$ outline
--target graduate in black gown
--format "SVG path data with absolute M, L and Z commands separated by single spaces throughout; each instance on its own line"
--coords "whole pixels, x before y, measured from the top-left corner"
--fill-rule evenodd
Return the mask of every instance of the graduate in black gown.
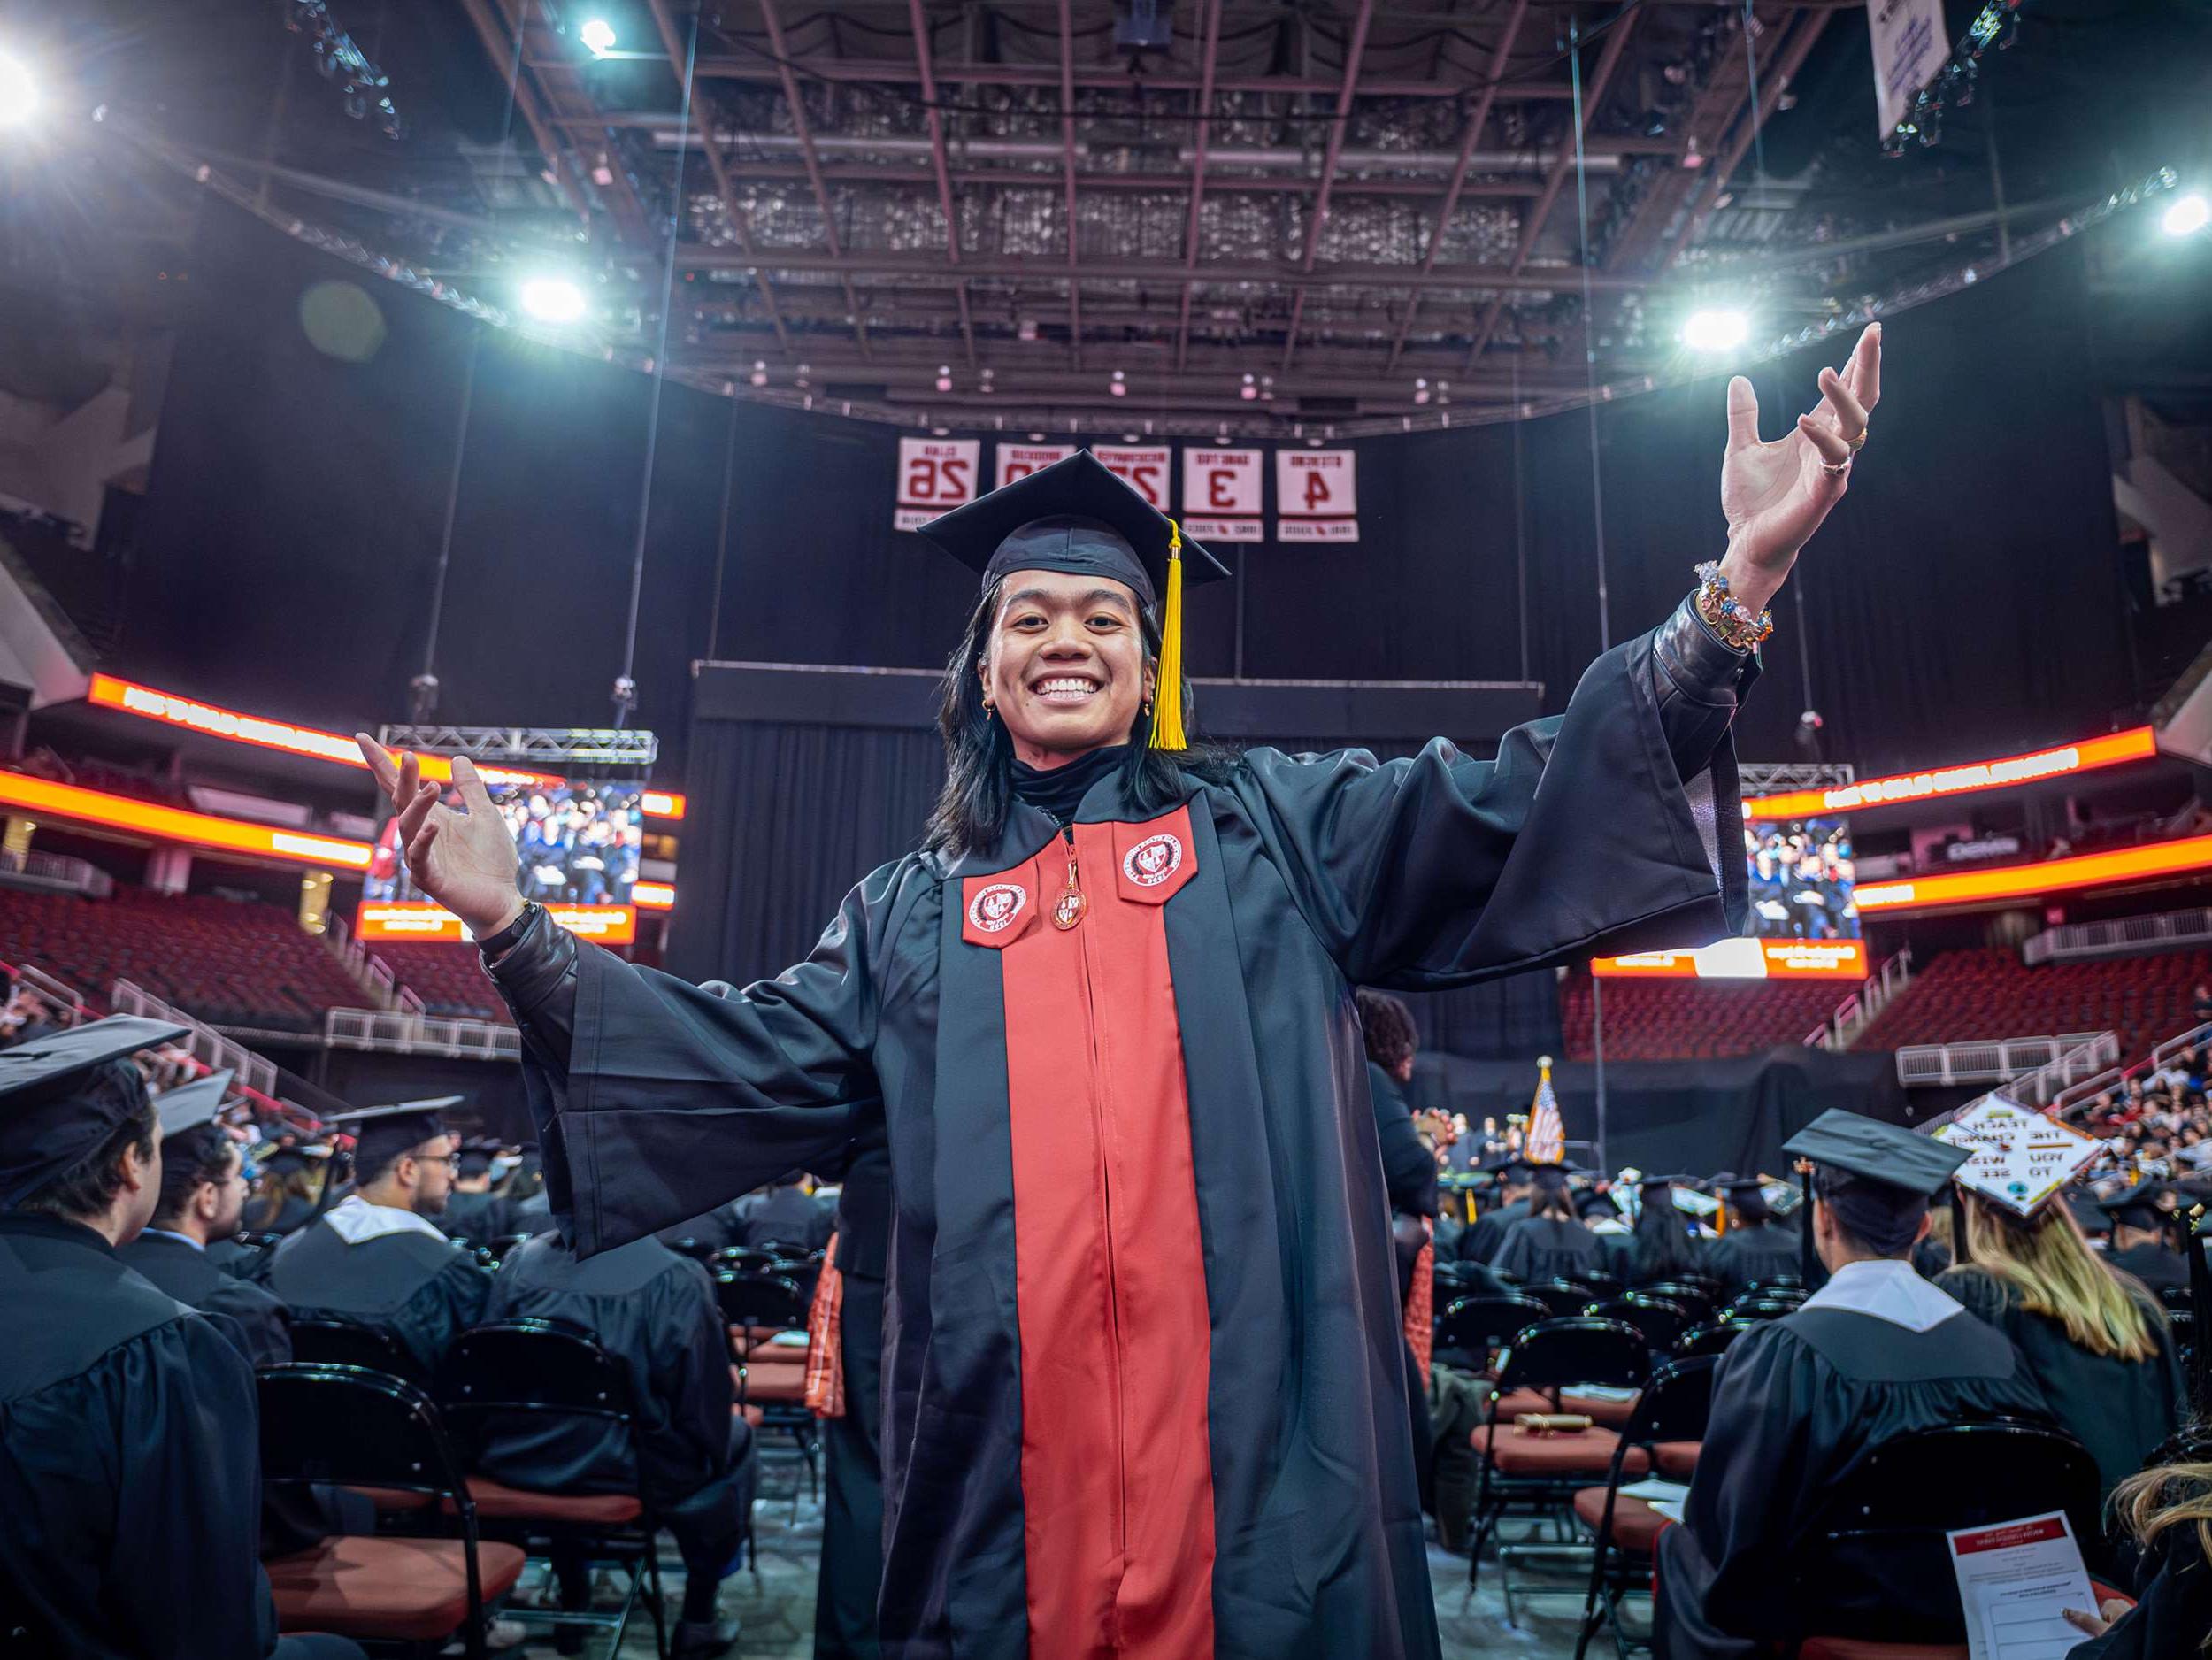
M 118 1247 L 119 1258 L 168 1295 L 215 1319 L 253 1366 L 281 1364 L 292 1358 L 288 1308 L 263 1287 L 225 1272 L 207 1254 L 211 1246 L 235 1236 L 245 1195 L 240 1145 L 215 1121 L 232 1074 L 225 1070 L 165 1093 L 157 1103 L 161 1132 L 162 1179 L 151 1219 L 134 1240 Z
M 1721 1280 L 1725 1293 L 1732 1299 L 1755 1283 L 1803 1277 L 1802 1241 L 1797 1231 L 1776 1218 L 1765 1195 L 1763 1178 L 1751 1177 L 1731 1180 L 1723 1185 L 1732 1219 L 1720 1238 L 1710 1245 L 1706 1257 L 1706 1271 Z
M 1600 1239 L 1578 1217 L 1569 1186 L 1569 1170 L 1563 1164 L 1540 1164 L 1535 1167 L 1531 1214 L 1509 1225 L 1491 1265 L 1496 1272 L 1525 1285 L 1565 1276 L 1609 1271 L 1609 1259 Z
M 838 1334 L 844 1411 L 819 1421 L 824 1453 L 823 1543 L 817 1596 L 814 1653 L 817 1660 L 878 1660 L 877 1602 L 882 1578 L 884 1499 L 880 1448 L 885 1344 L 884 1319 L 892 1204 L 888 1142 L 879 1125 L 852 1143 L 842 1173 L 835 1215 L 835 1267 L 842 1285 Z
M 1879 369 L 1873 333 L 1788 440 L 1762 446 L 1749 382 L 1732 382 L 1723 496 L 1733 532 L 1725 558 L 1665 624 L 1601 657 L 1556 719 L 1504 735 L 1495 760 L 1472 761 L 1442 741 L 1406 759 L 1224 753 L 1190 743 L 1180 646 L 1184 583 L 1226 573 L 1082 452 L 946 516 L 928 534 L 983 575 L 983 594 L 942 682 L 948 780 L 926 843 L 855 887 L 809 960 L 728 1000 L 576 941 L 517 892 L 513 843 L 470 763 L 453 763 L 459 808 L 365 736 L 415 880 L 469 926 L 523 1031 L 526 1072 L 561 1227 L 586 1256 L 686 1218 L 786 1169 L 814 1167 L 875 1121 L 888 1134 L 895 1209 L 887 1307 L 883 1649 L 902 1656 L 1436 1655 L 1439 1644 L 1411 1452 L 1381 1173 L 1349 988 L 1450 988 L 1605 950 L 1715 938 L 1743 920 L 1729 722 L 1751 672 L 1756 614 L 1843 488 Z
M 1618 1244 L 1614 1260 L 1625 1282 L 1632 1287 L 1676 1280 L 1682 1274 L 1705 1271 L 1708 1262 L 1707 1248 L 1694 1235 L 1690 1219 L 1674 1203 L 1677 1183 L 1686 1185 L 1690 1178 L 1664 1175 L 1646 1175 L 1639 1181 L 1637 1214 L 1632 1231 Z
M 672 1649 L 678 1660 L 695 1660 L 726 1652 L 737 1639 L 736 1623 L 718 1619 L 717 1594 L 722 1577 L 736 1565 L 755 1485 L 751 1433 L 746 1419 L 734 1412 L 728 1339 L 708 1271 L 649 1236 L 582 1261 L 549 1231 L 508 1254 L 494 1279 L 484 1319 L 535 1317 L 570 1321 L 591 1331 L 627 1374 L 635 1420 L 633 1426 L 541 1418 L 487 1425 L 477 1463 L 484 1472 L 511 1486 L 544 1492 L 641 1494 L 672 1534 L 686 1566 L 686 1586 Z
M 806 1190 L 807 1172 L 794 1171 L 786 1173 L 762 1191 L 738 1202 L 732 1214 L 733 1243 L 757 1249 L 775 1245 L 796 1256 L 825 1248 L 835 1224 L 835 1206 Z
M 2110 1248 L 2103 1258 L 2110 1266 L 2129 1275 L 2155 1294 L 2185 1288 L 2189 1283 L 2188 1260 L 2169 1244 L 2167 1219 L 2157 1205 L 2160 1189 L 2137 1186 L 2101 1203 L 2101 1209 L 2111 1226 Z
M 1492 1178 L 1491 1198 L 1484 1203 L 1475 1220 L 1460 1234 L 1456 1258 L 1464 1263 L 1488 1265 L 1493 1263 L 1509 1227 L 1530 1214 L 1533 1195 L 1533 1167 L 1517 1155 L 1500 1155 L 1485 1160 L 1480 1170 Z
M 158 1123 L 131 1053 L 185 1036 L 182 1027 L 120 1016 L 53 1034 L 0 1054 L 0 1611 L 10 1651 L 81 1660 L 213 1660 L 213 1656 L 359 1657 L 357 1646 L 333 1637 L 277 1638 L 274 1611 L 257 1553 L 261 1499 L 253 1371 L 229 1337 L 124 1264 L 116 1252 L 150 1217 L 162 1179 Z
M 2200 1660 L 2212 1628 L 2212 1419 L 2194 1426 L 2179 1457 L 2129 1479 L 2114 1495 L 2114 1507 L 2127 1534 L 2142 1547 L 2131 1610 L 2116 1599 L 2102 1610 L 2066 1610 L 2067 1618 L 2090 1639 L 2069 1650 L 2066 1660 Z
M 353 1192 L 276 1249 L 265 1276 L 268 1288 L 300 1315 L 346 1319 L 378 1327 L 396 1337 L 420 1378 L 431 1377 L 456 1333 L 480 1319 L 490 1278 L 440 1232 L 433 1219 L 445 1206 L 456 1159 L 455 1139 L 434 1112 L 415 1103 L 333 1117 L 334 1126 L 357 1127 Z
M 1654 1645 L 1657 1660 L 1747 1660 L 1792 1634 L 1788 1569 L 1809 1529 L 1821 1524 L 1823 1495 L 1885 1441 L 1911 1431 L 1999 1417 L 2051 1421 L 2049 1406 L 2010 1341 L 1913 1271 L 1909 1254 L 1925 1229 L 1928 1193 L 1947 1180 L 1967 1155 L 1923 1135 L 1833 1109 L 1786 1144 L 1786 1151 L 1815 1160 L 1814 1240 L 1831 1280 L 1794 1314 L 1760 1324 L 1731 1346 L 1716 1373 L 1711 1416 L 1680 1525 L 1660 1535 Z
M 317 1207 L 315 1186 L 319 1179 L 326 1180 L 326 1159 L 317 1157 L 299 1148 L 280 1148 L 258 1162 L 257 1191 L 247 1206 L 244 1225 L 250 1232 L 290 1235 L 315 1218 Z
M 455 1180 L 443 1212 L 435 1218 L 438 1228 L 450 1238 L 465 1239 L 477 1245 L 488 1245 L 516 1231 L 511 1225 L 509 1207 L 504 1198 L 492 1191 L 492 1166 L 499 1144 L 480 1140 L 465 1143 L 458 1151 Z

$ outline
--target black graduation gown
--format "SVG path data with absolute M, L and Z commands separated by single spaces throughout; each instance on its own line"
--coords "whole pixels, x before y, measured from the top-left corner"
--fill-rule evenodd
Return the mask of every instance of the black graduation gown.
M 1525 1197 L 1494 1208 L 1484 1210 L 1459 1237 L 1458 1261 L 1492 1265 L 1507 1233 L 1514 1224 L 1529 1217 L 1532 1203 Z
M 1707 1271 L 1721 1280 L 1728 1295 L 1739 1295 L 1751 1284 L 1783 1277 L 1803 1278 L 1801 1237 L 1786 1226 L 1767 1223 L 1732 1226 L 1711 1245 L 1707 1254 Z
M 907 1657 L 1358 1654 L 1377 1660 L 1437 1654 L 1380 1164 L 1351 986 L 1415 990 L 1463 985 L 1591 953 L 1712 940 L 1742 913 L 1733 762 L 1721 732 L 1712 769 L 1685 788 L 1661 719 L 1652 636 L 1638 637 L 1594 664 L 1563 717 L 1508 734 L 1495 762 L 1471 760 L 1440 740 L 1406 760 L 1249 751 L 1217 782 L 1185 773 L 1175 801 L 1137 803 L 1115 772 L 1086 793 L 1068 839 L 1043 812 L 1017 804 L 997 844 L 955 860 L 910 854 L 856 887 L 808 962 L 728 999 L 537 928 L 497 966 L 525 1033 L 526 1072 L 557 1212 L 587 1255 L 672 1224 L 788 1169 L 814 1167 L 874 1118 L 888 1128 L 895 1207 L 887 1315 L 885 1653 Z M 1051 921 L 1072 849 L 1087 910 L 1070 929 Z
M 509 1209 L 505 1201 L 492 1192 L 455 1191 L 449 1194 L 446 1211 L 433 1219 L 447 1237 L 465 1239 L 476 1245 L 487 1245 L 518 1230 L 509 1224 Z
M 1525 1285 L 1565 1275 L 1607 1271 L 1607 1254 L 1598 1237 L 1582 1224 L 1548 1217 L 1525 1217 L 1511 1225 L 1490 1264 L 1494 1271 Z
M 2160 1537 L 2152 1555 L 2152 1572 L 2139 1583 L 2137 1606 L 2099 1638 L 2086 1640 L 2069 1651 L 2066 1660 L 2195 1660 L 2202 1655 L 2206 1634 L 2212 1632 L 2212 1563 L 2208 1563 L 2200 1543 L 2197 1525 L 2187 1523 L 2170 1527 Z
M 776 1187 L 738 1203 L 733 1214 L 733 1243 L 756 1248 L 777 1245 L 801 1254 L 826 1248 L 835 1223 L 835 1207 L 821 1199 L 795 1187 Z
M 1817 1524 L 1824 1492 L 1854 1471 L 1873 1448 L 1901 1433 L 1965 1421 L 2008 1418 L 2052 1421 L 2048 1405 L 2008 1338 L 1970 1314 L 1957 1314 L 1921 1333 L 1855 1310 L 1815 1307 L 1760 1325 L 1732 1344 L 1716 1373 L 1711 1416 L 1680 1525 L 1660 1535 L 1654 1650 L 1657 1660 L 1711 1660 L 1751 1652 L 1741 1640 L 1779 1640 L 1792 1632 L 1788 1571 L 1808 1527 Z
M 2158 1353 L 2139 1363 L 2095 1354 L 2071 1342 L 2057 1320 L 2025 1310 L 2020 1291 L 1978 1265 L 1968 1264 L 1945 1272 L 1936 1283 L 1975 1314 L 2005 1333 L 2018 1349 L 2056 1417 L 2085 1444 L 2098 1464 L 2101 1501 L 2122 1480 L 2143 1469 L 2152 1451 L 2178 1430 L 2187 1410 L 2186 1387 L 2164 1312 L 2140 1287 L 2135 1288 Z
M 486 1425 L 479 1463 L 486 1472 L 510 1485 L 541 1491 L 641 1493 L 657 1509 L 675 1509 L 711 1486 L 728 1487 L 739 1472 L 732 1459 L 731 1417 L 734 1395 L 726 1333 L 706 1268 L 647 1237 L 580 1263 L 557 1237 L 548 1233 L 510 1253 L 492 1281 L 485 1320 L 538 1317 L 572 1321 L 591 1330 L 628 1375 L 635 1420 L 634 1431 L 618 1425 L 539 1418 Z
M 836 1207 L 836 1264 L 842 1283 L 840 1331 L 845 1409 L 843 1416 L 824 1419 L 819 1426 L 824 1446 L 823 1543 L 818 1586 L 814 1653 L 817 1660 L 878 1660 L 877 1602 L 882 1578 L 883 1492 L 880 1450 L 884 1341 L 883 1319 L 891 1215 L 890 1166 L 887 1142 L 879 1124 L 851 1147 Z
M 1438 1210 L 1438 1169 L 1432 1153 L 1421 1139 L 1402 1086 L 1387 1071 L 1370 1061 L 1367 1072 L 1387 1193 L 1393 1210 L 1403 1214 L 1434 1218 Z
M 265 1254 L 256 1248 L 246 1245 L 234 1235 L 230 1238 L 209 1241 L 204 1254 L 207 1260 L 226 1275 L 242 1280 L 253 1280 Z
M 347 1318 L 384 1329 L 398 1340 L 423 1379 L 431 1377 L 456 1333 L 480 1320 L 491 1278 L 449 1241 L 414 1231 L 396 1232 L 350 1244 L 325 1219 L 284 1241 L 273 1253 L 265 1278 L 268 1287 L 300 1317 Z
M 232 1277 L 189 1242 L 147 1231 L 116 1251 L 124 1263 L 170 1296 L 211 1318 L 241 1344 L 241 1352 L 253 1367 L 287 1363 L 292 1358 L 288 1307 L 258 1284 Z
M 2186 1288 L 2190 1282 L 2187 1261 L 2181 1254 L 2157 1244 L 2139 1244 L 2123 1251 L 2107 1252 L 2105 1259 L 2108 1265 L 2136 1279 L 2155 1294 L 2171 1288 Z
M 127 1267 L 102 1237 L 84 1227 L 41 1216 L 0 1216 L 0 1594 L 9 1623 L 34 1634 L 24 1652 L 86 1660 L 198 1660 L 266 1655 L 275 1644 L 274 1613 L 257 1550 L 261 1509 L 255 1381 L 248 1362 L 211 1324 Z

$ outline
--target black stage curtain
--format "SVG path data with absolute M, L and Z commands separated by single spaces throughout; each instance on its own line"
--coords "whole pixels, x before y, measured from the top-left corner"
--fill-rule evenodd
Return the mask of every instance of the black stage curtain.
M 157 449 L 117 671 L 252 711 L 338 727 L 396 716 L 420 661 L 472 324 L 442 307 L 313 252 L 209 201 Z M 1880 771 L 2002 753 L 2101 729 L 2128 689 L 2108 457 L 2085 354 L 2081 258 L 2068 248 L 1889 321 L 1886 392 L 1850 496 L 1794 578 L 1740 739 L 1747 758 L 1788 758 L 1808 654 L 1830 756 Z M 1716 480 L 1724 430 L 1723 380 L 1716 378 L 1601 406 L 1595 425 L 1610 623 L 1601 634 L 1590 419 L 1582 411 L 1521 423 L 1504 426 L 1357 440 L 1363 539 L 1355 546 L 1263 543 L 1225 550 L 1244 590 L 1240 659 L 1238 582 L 1194 591 L 1187 610 L 1192 672 L 1282 679 L 1540 680 L 1555 710 L 1601 645 L 1655 624 L 1689 585 L 1691 565 L 1722 549 Z M 668 781 L 694 786 L 681 756 L 695 658 L 937 668 L 974 599 L 966 577 L 915 535 L 892 530 L 896 429 L 719 398 L 670 385 L 662 407 L 637 660 L 641 721 L 663 734 Z M 480 339 L 439 664 L 448 719 L 599 725 L 620 657 L 651 385 L 637 374 L 489 332 Z M 300 322 L 306 289 L 334 280 L 366 296 L 388 328 L 371 361 L 345 364 L 315 350 Z M 1770 434 L 1815 399 L 1815 369 L 1840 357 L 1841 340 L 1763 367 L 1755 377 Z
M 1886 1052 L 1834 1054 L 1809 1048 L 1778 1048 L 1760 1056 L 1678 1062 L 1620 1062 L 1607 1065 L 1608 1167 L 1708 1175 L 1722 1170 L 1781 1174 L 1787 1168 L 1781 1144 L 1823 1111 L 1837 1107 L 1898 1124 L 1911 1121 L 1906 1093 L 1897 1081 L 1893 1057 Z M 1517 1061 L 1478 1060 L 1447 1055 L 1425 1056 L 1417 1062 L 1416 1104 L 1465 1113 L 1472 1125 L 1529 1111 L 1538 1079 L 1525 1052 Z M 1553 1066 L 1553 1081 L 1569 1141 L 1589 1142 L 1597 1134 L 1596 1068 L 1591 1062 L 1565 1062 Z

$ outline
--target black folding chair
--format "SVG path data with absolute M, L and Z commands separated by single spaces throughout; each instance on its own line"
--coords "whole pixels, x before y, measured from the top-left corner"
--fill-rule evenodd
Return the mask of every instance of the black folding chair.
M 628 1375 L 590 1331 L 574 1322 L 523 1317 L 480 1325 L 458 1334 L 444 1362 L 438 1386 L 441 1408 L 474 1471 L 468 1479 L 487 1533 L 542 1554 L 574 1572 L 602 1560 L 627 1571 L 627 1592 L 618 1612 L 576 1609 L 511 1610 L 511 1617 L 562 1625 L 612 1630 L 610 1654 L 619 1649 L 632 1614 L 647 1584 L 658 1655 L 668 1653 L 657 1552 L 653 1546 L 659 1525 L 641 1493 L 549 1494 L 512 1486 L 480 1472 L 486 1454 L 504 1434 L 577 1420 L 631 1432 L 635 1421 Z
M 2105 1566 L 2096 1464 L 2072 1436 L 2041 1426 L 2000 1422 L 1945 1426 L 1883 1441 L 1830 1492 L 1822 1511 L 1808 1519 L 1803 1536 L 1780 1556 L 1789 1580 L 1777 1603 L 1791 1612 L 1790 1641 L 1800 1644 L 1816 1637 L 1850 1641 L 1909 1644 L 1961 1644 L 1966 1640 L 1963 1618 L 1945 1535 L 1949 1531 L 2005 1523 L 2054 1510 L 2064 1510 L 2093 1575 Z
M 1760 1322 L 1734 1318 L 1727 1318 L 1698 1326 L 1684 1334 L 1675 1347 L 1673 1358 L 1680 1360 L 1709 1356 L 1716 1357 L 1724 1353 L 1736 1340 Z
M 709 1265 L 719 1272 L 765 1272 L 777 1257 L 773 1252 L 751 1247 L 730 1246 L 709 1253 Z
M 303 1364 L 350 1366 L 419 1383 L 418 1366 L 398 1341 L 387 1330 L 361 1322 L 325 1316 L 296 1316 L 289 1325 L 294 1360 Z
M 1555 1279 L 1547 1281 L 1532 1282 L 1519 1288 L 1518 1295 L 1539 1301 L 1555 1318 L 1577 1316 L 1594 1299 L 1588 1288 L 1563 1279 Z
M 1633 1287 L 1637 1292 L 1678 1304 L 1688 1311 L 1694 1324 L 1702 1324 L 1711 1319 L 1718 1305 L 1718 1293 L 1710 1281 L 1686 1275 L 1645 1283 Z
M 1465 1296 L 1453 1300 L 1436 1318 L 1432 1357 L 1475 1373 L 1488 1372 L 1495 1351 L 1511 1342 L 1519 1332 L 1551 1316 L 1546 1305 L 1530 1297 L 1516 1296 Z
M 1709 1419 L 1712 1381 L 1718 1360 L 1703 1356 L 1663 1364 L 1644 1385 L 1635 1412 L 1622 1433 L 1602 1488 L 1582 1488 L 1573 1499 L 1577 1516 L 1593 1533 L 1594 1561 L 1574 1660 L 1582 1660 L 1598 1628 L 1609 1625 L 1624 1660 L 1628 1648 L 1618 1618 L 1618 1601 L 1624 1593 L 1649 1586 L 1652 1555 L 1663 1518 L 1647 1503 L 1632 1501 L 1624 1508 L 1619 1492 L 1629 1452 L 1640 1449 L 1655 1465 L 1662 1445 L 1701 1442 Z
M 1554 1524 L 1555 1544 L 1500 1544 L 1498 1553 L 1510 1615 L 1509 1564 L 1517 1556 L 1555 1554 L 1566 1541 L 1564 1516 L 1576 1491 L 1602 1478 L 1618 1442 L 1616 1433 L 1598 1427 L 1560 1437 L 1531 1437 L 1500 1421 L 1500 1403 L 1518 1390 L 1536 1391 L 1555 1403 L 1571 1384 L 1627 1387 L 1641 1385 L 1649 1370 L 1649 1351 L 1642 1333 L 1621 1322 L 1578 1317 L 1548 1319 L 1521 1333 L 1501 1362 L 1495 1391 L 1486 1404 L 1484 1422 L 1471 1435 L 1479 1466 L 1469 1578 L 1470 1594 L 1477 1583 L 1483 1549 L 1509 1509 Z M 1630 1460 L 1639 1475 L 1649 1462 L 1638 1454 Z
M 458 1539 L 335 1534 L 306 1549 L 265 1562 L 281 1630 L 325 1632 L 380 1643 L 441 1645 L 459 1632 L 470 1660 L 485 1660 L 485 1610 L 511 1589 L 525 1567 L 524 1551 L 510 1544 L 480 1542 L 477 1509 L 439 1413 L 427 1394 L 397 1377 L 349 1366 L 291 1364 L 261 1369 L 257 1375 L 261 1461 L 264 1482 L 274 1486 L 328 1485 L 406 1492 L 449 1508 Z
M 1691 1310 L 1683 1305 L 1644 1292 L 1635 1292 L 1591 1304 L 1582 1311 L 1590 1318 L 1617 1320 L 1632 1326 L 1644 1333 L 1648 1346 L 1656 1355 L 1672 1350 L 1681 1336 L 1696 1324 Z
M 1778 1275 L 1747 1282 L 1745 1295 L 1801 1303 L 1809 1296 L 1809 1293 L 1802 1279 L 1795 1275 Z
M 1747 1294 L 1737 1298 L 1724 1311 L 1724 1318 L 1756 1322 L 1782 1318 L 1794 1312 L 1800 1305 L 1797 1302 L 1759 1297 Z
M 803 1400 L 804 1347 L 772 1345 L 775 1333 L 806 1330 L 810 1301 L 788 1276 L 755 1272 L 716 1274 L 717 1303 L 729 1329 L 733 1357 L 740 1368 L 738 1403 L 759 1409 L 762 1428 L 789 1433 L 807 1471 L 810 1495 L 816 1488 L 818 1426 Z M 772 1375 L 759 1375 L 769 1365 Z M 795 1518 L 798 1495 L 794 1491 Z

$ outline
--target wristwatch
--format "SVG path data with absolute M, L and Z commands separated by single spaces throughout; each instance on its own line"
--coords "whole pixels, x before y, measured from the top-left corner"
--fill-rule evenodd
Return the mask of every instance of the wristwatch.
M 498 957 L 518 943 L 538 916 L 544 914 L 544 907 L 535 901 L 526 899 L 516 919 L 500 931 L 478 941 L 480 954 L 488 961 Z

